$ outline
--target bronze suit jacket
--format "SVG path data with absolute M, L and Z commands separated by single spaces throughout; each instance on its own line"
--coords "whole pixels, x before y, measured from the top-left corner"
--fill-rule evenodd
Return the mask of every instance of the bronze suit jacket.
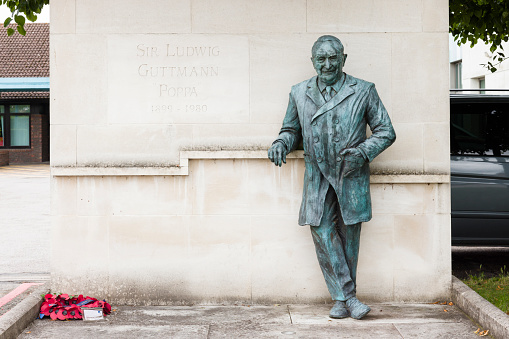
M 344 84 L 336 95 L 326 103 L 318 88 L 316 76 L 292 87 L 288 106 L 281 130 L 275 142 L 282 142 L 289 153 L 295 149 L 302 139 L 304 148 L 305 170 L 303 194 L 299 217 L 299 224 L 318 226 L 322 217 L 325 197 L 330 184 L 337 194 L 342 216 L 346 225 L 369 221 L 372 215 L 369 180 L 369 162 L 394 142 L 396 136 L 388 114 L 379 97 L 373 83 L 372 83 L 345 74 Z M 348 148 L 357 148 L 365 159 L 350 155 L 343 157 L 339 153 Z M 367 124 L 373 133 L 367 138 L 366 129 Z M 362 167 L 354 166 L 354 162 L 363 163 Z

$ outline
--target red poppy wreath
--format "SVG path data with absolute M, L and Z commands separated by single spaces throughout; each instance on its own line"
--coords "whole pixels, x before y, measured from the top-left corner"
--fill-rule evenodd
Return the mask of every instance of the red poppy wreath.
M 66 294 L 55 295 L 51 294 L 46 294 L 44 297 L 44 301 L 41 306 L 39 317 L 41 319 L 48 315 L 53 320 L 59 320 L 82 319 L 82 312 L 81 308 L 102 308 L 104 316 L 111 313 L 111 305 L 104 300 L 100 300 L 87 296 L 80 295 L 70 296 Z

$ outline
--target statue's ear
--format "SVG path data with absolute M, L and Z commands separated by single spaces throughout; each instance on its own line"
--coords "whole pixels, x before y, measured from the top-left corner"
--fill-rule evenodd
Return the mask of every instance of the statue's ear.
M 344 54 L 343 57 L 343 67 L 345 63 L 347 58 L 347 54 Z

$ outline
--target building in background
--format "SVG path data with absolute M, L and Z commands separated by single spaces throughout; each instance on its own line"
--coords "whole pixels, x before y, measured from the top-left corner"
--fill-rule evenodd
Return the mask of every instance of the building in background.
M 0 92 L 0 152 L 4 161 L 7 157 L 9 163 L 28 163 L 49 161 L 49 92 L 18 91 Z M 7 83 L 12 80 L 24 78 L 38 78 L 45 79 L 49 78 L 49 23 L 32 23 L 25 25 L 27 36 L 22 36 L 16 33 L 12 36 L 8 37 L 5 29 L 0 30 L 0 78 Z
M 509 89 L 509 61 L 504 61 L 497 66 L 497 71 L 493 73 L 482 65 L 492 60 L 493 53 L 490 52 L 489 45 L 479 42 L 472 49 L 468 43 L 458 47 L 450 34 L 449 39 L 450 84 L 450 89 Z M 509 43 L 503 43 L 504 50 L 509 50 Z M 471 92 L 472 93 L 482 93 L 485 91 Z M 497 94 L 505 94 L 509 93 L 509 91 Z
M 454 40 L 451 34 L 449 34 L 449 51 L 450 73 L 450 89 L 459 89 L 463 88 L 462 81 L 462 47 L 458 46 Z

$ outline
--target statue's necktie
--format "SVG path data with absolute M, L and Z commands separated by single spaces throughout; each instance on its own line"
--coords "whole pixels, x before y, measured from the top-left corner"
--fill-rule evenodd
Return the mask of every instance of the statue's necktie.
M 326 102 L 330 100 L 332 96 L 331 90 L 332 92 L 332 87 L 330 86 L 326 86 L 324 93 L 324 98 Z

